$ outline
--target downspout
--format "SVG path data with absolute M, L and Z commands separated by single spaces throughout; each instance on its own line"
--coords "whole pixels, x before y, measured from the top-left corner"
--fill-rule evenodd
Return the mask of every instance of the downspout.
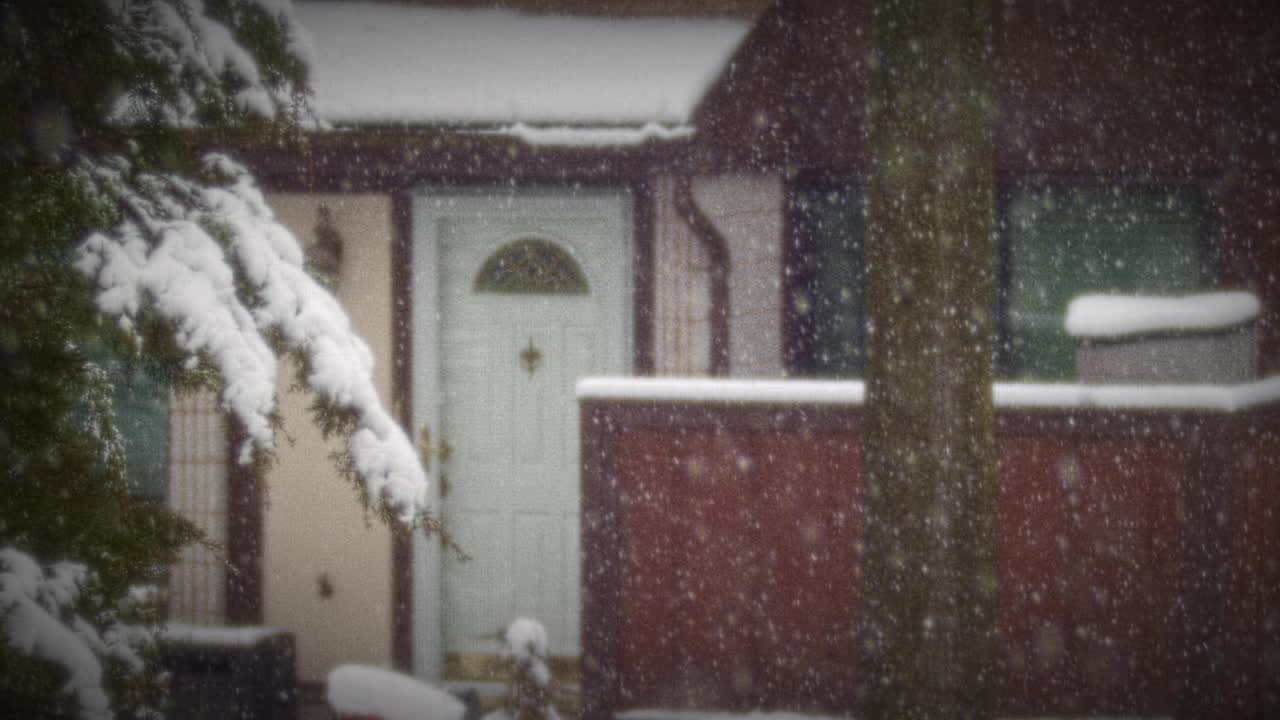
M 712 376 L 728 376 L 730 368 L 730 347 L 729 322 L 730 296 L 729 281 L 730 259 L 727 241 L 719 230 L 698 205 L 693 195 L 691 177 L 685 173 L 676 178 L 673 199 L 676 211 L 691 230 L 707 254 L 710 266 L 708 272 L 710 283 L 711 323 L 710 372 Z

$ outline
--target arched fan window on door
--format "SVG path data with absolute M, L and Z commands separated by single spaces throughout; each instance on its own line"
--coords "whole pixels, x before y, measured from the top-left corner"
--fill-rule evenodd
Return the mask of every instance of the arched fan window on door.
M 475 279 L 474 292 L 509 294 L 563 294 L 576 295 L 587 294 L 589 290 L 586 277 L 578 263 L 567 251 L 553 242 L 538 238 L 523 238 L 503 245 L 485 260 Z

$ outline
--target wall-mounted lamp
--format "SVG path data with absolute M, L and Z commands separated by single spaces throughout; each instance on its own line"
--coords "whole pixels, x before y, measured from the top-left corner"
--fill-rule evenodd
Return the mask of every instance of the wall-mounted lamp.
M 318 596 L 323 600 L 327 600 L 333 597 L 335 593 L 335 587 L 327 572 L 321 572 L 317 577 L 317 588 Z

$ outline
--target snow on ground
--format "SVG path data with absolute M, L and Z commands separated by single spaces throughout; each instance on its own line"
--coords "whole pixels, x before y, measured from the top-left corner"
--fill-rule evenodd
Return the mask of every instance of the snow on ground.
M 1280 374 L 1257 381 L 1230 385 L 1089 385 L 1066 383 L 995 383 L 994 404 L 1000 408 L 1082 409 L 1087 408 L 1130 409 L 1177 409 L 1231 412 L 1280 401 Z M 834 404 L 861 405 L 865 400 L 865 384 L 861 381 L 784 380 L 688 378 L 597 378 L 585 378 L 577 383 L 578 398 L 638 401 L 724 402 L 767 404 Z
M 630 710 L 614 714 L 617 720 L 845 720 L 836 716 L 829 716 L 783 711 L 755 711 L 744 713 L 734 713 L 714 711 L 682 710 L 649 708 Z
M 667 125 L 687 124 L 696 105 L 750 27 L 746 21 L 729 19 L 669 18 L 614 19 L 532 15 L 500 10 L 467 10 L 399 4 L 299 2 L 295 7 L 296 18 L 313 34 L 317 57 L 312 79 L 319 115 L 333 123 L 560 124 L 629 125 L 639 127 L 651 122 Z
M 1256 319 L 1262 307 L 1257 297 L 1249 292 L 1218 292 L 1172 297 L 1136 296 L 1092 294 L 1077 297 L 1069 304 L 1064 326 L 1069 335 L 1078 338 L 1117 338 L 1127 336 L 1168 332 L 1209 331 L 1233 328 Z
M 848 716 L 828 716 L 781 711 L 756 711 L 745 713 L 733 713 L 713 711 L 650 709 L 636 709 L 615 714 L 616 720 L 849 720 Z M 1089 720 L 1138 720 L 1131 716 L 1087 716 Z M 1022 718 L 1018 720 L 1068 720 L 1071 716 L 1042 716 Z M 1150 717 L 1144 716 L 1141 720 L 1168 720 L 1162 716 Z
M 356 665 L 342 665 L 330 672 L 327 681 L 327 703 L 338 715 L 347 714 L 379 717 L 383 720 L 462 720 L 466 709 L 461 701 L 449 693 L 402 674 L 370 666 Z
M 548 636 L 545 628 L 538 620 L 527 618 L 518 618 L 509 624 L 505 632 L 503 653 L 509 660 L 512 674 L 506 708 L 487 715 L 485 720 L 506 720 L 513 714 L 518 717 L 540 717 L 549 720 L 559 720 L 559 716 L 552 703 L 552 674 L 545 661 L 548 650 Z

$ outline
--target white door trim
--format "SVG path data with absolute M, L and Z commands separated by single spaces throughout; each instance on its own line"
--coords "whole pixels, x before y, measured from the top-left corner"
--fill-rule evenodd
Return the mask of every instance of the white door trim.
M 616 226 L 620 231 L 611 257 L 578 257 L 594 286 L 602 289 L 606 313 L 617 321 L 616 350 L 625 373 L 631 366 L 633 339 L 633 262 L 632 194 L 626 189 L 494 188 L 426 188 L 415 193 L 412 204 L 411 303 L 412 372 L 411 376 L 412 428 L 415 439 L 422 427 L 441 428 L 441 303 L 439 223 L 451 217 L 473 217 L 487 213 L 511 213 L 535 220 L 543 216 L 550 220 L 584 214 L 616 213 Z M 412 556 L 413 640 L 414 674 L 433 681 L 443 676 L 444 660 L 442 555 L 439 542 L 415 531 Z M 436 466 L 431 468 L 431 507 L 442 507 Z M 528 227 L 529 235 L 539 235 L 537 227 Z

